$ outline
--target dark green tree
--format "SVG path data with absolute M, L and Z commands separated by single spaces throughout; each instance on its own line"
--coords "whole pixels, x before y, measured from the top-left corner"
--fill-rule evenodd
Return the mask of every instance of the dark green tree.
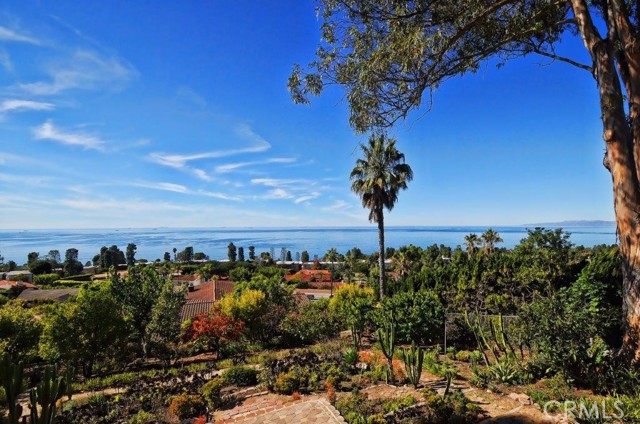
M 310 259 L 308 251 L 304 250 L 301 254 L 301 261 L 304 263 L 309 262 Z
M 135 265 L 135 255 L 137 250 L 137 246 L 133 243 L 129 243 L 127 246 L 126 251 L 126 260 L 127 266 L 131 266 Z
M 48 253 L 45 259 L 51 263 L 53 267 L 55 267 L 61 262 L 61 258 L 59 250 L 55 249 L 51 249 Z
M 163 258 L 164 261 L 166 262 L 170 262 L 171 260 L 171 256 L 169 252 L 165 252 Z
M 237 249 L 238 255 L 238 261 L 243 262 L 245 260 L 244 253 L 244 248 L 242 247 L 238 247 L 238 251 Z
M 235 245 L 233 244 L 235 243 L 230 242 L 228 246 L 228 260 L 231 262 L 235 262 L 237 258 L 237 250 Z
M 69 276 L 76 275 L 81 273 L 83 269 L 82 263 L 78 261 L 78 250 L 74 248 L 66 249 L 65 256 L 65 260 L 63 264 L 63 270 L 65 275 Z
M 193 261 L 194 257 L 194 252 L 193 247 L 189 246 L 182 251 L 177 254 L 177 260 L 183 262 L 189 262 Z
M 29 252 L 27 256 L 27 265 L 31 265 L 34 262 L 38 260 L 39 260 L 39 252 Z
M 159 358 L 167 365 L 178 356 L 179 339 L 181 334 L 181 327 L 180 314 L 186 300 L 186 293 L 185 288 L 177 289 L 169 279 L 164 285 L 159 298 L 152 311 L 151 318 L 147 331 L 149 340 L 150 350 L 153 356 Z
M 255 246 L 249 246 L 248 249 L 248 257 L 250 261 L 254 261 L 255 259 Z
M 378 256 L 379 278 L 379 294 L 382 299 L 385 294 L 385 279 L 384 254 L 385 250 L 384 233 L 384 209 L 391 211 L 398 199 L 399 191 L 407 189 L 407 183 L 413 179 L 413 173 L 411 167 L 405 163 L 404 154 L 398 151 L 395 146 L 395 139 L 387 138 L 384 133 L 371 134 L 367 145 L 360 145 L 364 157 L 356 160 L 356 164 L 350 175 L 352 190 L 361 198 L 363 207 L 369 209 L 369 220 L 378 224 L 378 240 L 379 252 Z
M 46 359 L 53 362 L 62 361 L 76 364 L 83 370 L 84 377 L 90 377 L 93 373 L 95 364 L 99 362 L 114 364 L 115 358 L 121 357 L 126 345 L 128 334 L 128 328 L 120 312 L 120 307 L 112 295 L 108 284 L 102 284 L 95 288 L 82 288 L 74 301 L 61 304 L 56 308 L 45 318 L 44 330 L 40 346 L 40 354 Z
M 165 282 L 164 278 L 157 271 L 150 267 L 141 267 L 135 266 L 130 268 L 127 276 L 123 277 L 119 276 L 117 272 L 113 272 L 111 278 L 111 290 L 112 294 L 126 315 L 135 331 L 144 357 L 146 358 L 148 354 L 149 335 L 147 328 L 152 319 L 154 309 L 161 295 Z

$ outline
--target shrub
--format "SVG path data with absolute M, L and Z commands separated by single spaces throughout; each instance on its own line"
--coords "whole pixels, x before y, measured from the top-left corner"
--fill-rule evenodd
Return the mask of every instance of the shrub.
M 140 410 L 140 411 L 129 419 L 129 424 L 151 424 L 157 422 L 157 420 L 155 416 L 151 413 L 147 412 L 143 410 Z
M 444 319 L 444 309 L 435 292 L 422 290 L 414 293 L 406 292 L 401 292 L 385 299 L 384 309 L 394 311 L 394 315 L 397 322 L 396 333 L 396 337 L 400 343 L 409 343 L 414 342 L 419 345 L 429 345 L 440 341 L 442 336 L 442 323 Z
M 46 273 L 48 274 L 35 275 L 34 278 L 34 284 L 39 285 L 54 285 L 55 281 L 59 280 L 60 276 L 56 273 Z
M 357 364 L 359 355 L 357 350 L 352 347 L 349 347 L 343 354 L 343 359 L 346 365 L 353 367 Z
M 277 377 L 273 387 L 274 392 L 281 394 L 290 395 L 299 389 L 300 383 L 298 375 L 292 369 L 292 371 L 280 373 Z
M 561 289 L 549 298 L 543 298 L 525 306 L 519 316 L 518 327 L 522 338 L 551 370 L 557 372 L 562 371 L 567 377 L 571 377 L 579 384 L 594 387 L 607 385 L 598 384 L 603 375 L 602 368 L 606 368 L 606 353 L 611 343 L 617 344 L 620 333 L 620 303 L 619 294 L 613 289 L 614 285 L 601 282 L 604 277 L 598 270 L 603 261 L 599 253 L 584 270 L 578 280 L 570 286 Z
M 462 362 L 471 362 L 472 352 L 466 350 L 462 350 L 457 352 L 456 352 L 454 356 L 454 359 Z
M 181 419 L 191 418 L 196 417 L 206 412 L 206 406 L 202 397 L 198 395 L 182 394 L 183 395 L 178 395 L 172 398 L 169 407 L 169 413 Z
M 483 388 L 483 389 L 488 387 L 491 379 L 488 373 L 485 369 L 477 368 L 473 370 L 470 378 L 469 383 L 474 386 L 479 388 Z
M 443 397 L 437 394 L 434 390 L 427 388 L 422 391 L 427 409 L 425 416 L 425 422 L 434 423 L 474 423 L 478 421 L 478 416 L 481 411 L 478 407 L 470 401 L 460 392 L 453 392 L 448 395 Z
M 513 365 L 513 363 L 509 361 L 501 361 L 487 368 L 490 376 L 493 382 L 500 384 L 511 385 L 519 383 L 519 376 L 517 367 Z
M 210 408 L 215 409 L 219 408 L 222 404 L 221 391 L 225 384 L 225 380 L 219 377 L 211 380 L 203 385 L 200 390 L 203 396 Z
M 241 387 L 252 386 L 257 384 L 257 371 L 252 368 L 244 366 L 235 366 L 228 369 L 223 372 L 223 377 L 226 383 L 231 385 L 235 385 Z

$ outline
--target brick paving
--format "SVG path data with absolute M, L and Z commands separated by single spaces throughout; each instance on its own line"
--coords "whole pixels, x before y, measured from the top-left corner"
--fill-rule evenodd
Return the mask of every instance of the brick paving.
M 269 395 L 257 396 L 246 399 L 242 404 L 230 410 L 216 412 L 215 423 L 235 424 L 345 424 L 345 420 L 333 406 L 323 397 L 317 395 L 311 396 L 305 396 L 298 400 L 293 400 L 290 396 Z

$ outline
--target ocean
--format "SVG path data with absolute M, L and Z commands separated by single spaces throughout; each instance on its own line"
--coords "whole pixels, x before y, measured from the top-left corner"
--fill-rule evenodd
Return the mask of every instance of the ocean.
M 312 259 L 316 254 L 321 258 L 328 249 L 335 248 L 341 253 L 358 246 L 366 254 L 377 251 L 377 229 L 375 225 L 368 227 L 333 228 L 194 228 L 102 229 L 20 230 L 0 230 L 0 255 L 19 264 L 25 263 L 29 252 L 39 252 L 42 257 L 53 249 L 59 250 L 62 256 L 68 247 L 79 249 L 79 260 L 84 263 L 91 260 L 99 251 L 102 246 L 116 245 L 124 252 L 128 243 L 135 243 L 137 247 L 136 259 L 146 259 L 150 261 L 163 257 L 164 252 L 172 252 L 174 247 L 180 251 L 191 245 L 195 252 L 203 252 L 213 259 L 226 259 L 228 243 L 232 242 L 238 247 L 243 247 L 247 258 L 249 245 L 255 246 L 256 254 L 273 249 L 278 258 L 282 248 L 290 250 L 295 260 L 296 253 L 307 249 Z M 385 231 L 386 247 L 396 247 L 412 244 L 423 248 L 436 243 L 450 246 L 463 245 L 465 235 L 472 233 L 482 234 L 488 227 L 461 226 L 443 227 L 387 227 Z M 577 245 L 592 246 L 600 244 L 613 244 L 617 242 L 614 225 L 564 227 L 571 235 L 570 241 Z M 527 234 L 527 226 L 493 227 L 505 241 L 497 246 L 512 248 Z

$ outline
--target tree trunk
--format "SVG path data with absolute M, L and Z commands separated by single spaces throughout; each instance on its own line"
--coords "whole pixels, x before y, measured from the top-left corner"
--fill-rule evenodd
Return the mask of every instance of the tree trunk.
M 628 19 L 618 0 L 608 0 L 606 21 L 608 33 L 606 39 L 602 38 L 592 21 L 586 0 L 570 0 L 583 41 L 593 61 L 594 76 L 598 85 L 606 151 L 603 163 L 612 175 L 614 206 L 620 250 L 622 258 L 624 339 L 621 354 L 632 364 L 640 359 L 640 168 L 640 40 L 634 39 L 628 28 Z M 624 105 L 625 95 L 629 103 L 629 121 L 626 115 Z
M 377 213 L 378 233 L 379 255 L 378 261 L 379 269 L 379 284 L 380 300 L 384 299 L 385 291 L 385 259 L 384 226 L 384 217 L 382 207 Z

